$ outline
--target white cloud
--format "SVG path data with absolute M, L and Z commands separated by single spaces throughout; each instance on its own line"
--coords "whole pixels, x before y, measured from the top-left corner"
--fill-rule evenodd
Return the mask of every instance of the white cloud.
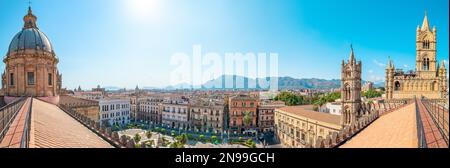
M 382 82 L 384 81 L 384 77 L 380 76 L 376 74 L 375 74 L 373 70 L 369 70 L 368 73 L 368 79 L 369 81 L 377 83 L 378 82 Z
M 369 80 L 373 82 L 380 82 L 384 81 L 384 78 L 383 77 L 374 75 L 370 75 Z
M 403 66 L 404 68 L 408 68 L 410 66 L 405 64 Z
M 375 59 L 374 58 L 373 63 L 376 64 L 378 66 L 383 68 L 386 67 L 386 64 L 382 63 Z

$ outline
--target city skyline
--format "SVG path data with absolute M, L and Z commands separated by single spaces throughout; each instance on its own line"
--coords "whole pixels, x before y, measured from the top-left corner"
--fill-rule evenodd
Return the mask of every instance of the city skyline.
M 139 0 L 125 1 L 121 0 L 109 1 L 42 1 L 33 1 L 33 11 L 37 14 L 39 28 L 48 35 L 60 60 L 60 71 L 64 75 L 63 86 L 72 89 L 77 87 L 92 88 L 98 85 L 133 88 L 137 85 L 147 87 L 164 87 L 169 85 L 169 76 L 174 67 L 170 65 L 170 56 L 177 52 L 192 53 L 192 46 L 200 44 L 206 52 L 217 52 L 221 54 L 229 52 L 275 52 L 279 54 L 279 76 L 290 76 L 296 78 L 310 78 L 339 79 L 340 74 L 338 62 L 349 57 L 351 43 L 355 49 L 355 55 L 363 61 L 362 79 L 377 82 L 384 81 L 384 70 L 389 55 L 399 67 L 407 70 L 414 69 L 415 47 L 415 28 L 421 24 L 426 9 L 431 26 L 436 25 L 438 34 L 437 60 L 445 59 L 448 66 L 448 1 L 419 1 L 408 8 L 402 8 L 400 13 L 397 8 L 408 1 L 390 2 L 386 1 L 368 2 L 354 2 L 346 1 L 323 3 L 317 2 L 292 2 L 281 4 L 271 1 L 266 4 L 258 4 L 254 1 L 243 2 L 229 1 L 221 1 L 213 2 L 201 1 L 190 3 L 180 2 L 176 6 L 174 1 L 164 2 L 157 0 L 147 1 Z M 0 34 L 0 52 L 6 55 L 8 43 L 23 24 L 21 20 L 29 3 L 20 1 L 2 0 L 0 4 L 0 11 L 5 11 L 0 21 L 3 30 Z M 320 14 L 324 10 L 331 11 L 326 14 Z M 205 6 L 200 11 L 197 5 Z M 329 61 L 322 63 L 323 57 Z

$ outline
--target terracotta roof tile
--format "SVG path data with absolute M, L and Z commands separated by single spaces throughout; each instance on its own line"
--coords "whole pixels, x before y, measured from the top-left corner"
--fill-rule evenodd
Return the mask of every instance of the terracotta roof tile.
M 288 106 L 280 108 L 278 110 L 291 114 L 320 121 L 327 123 L 333 124 L 340 125 L 341 117 L 342 116 L 325 113 L 315 111 L 311 110 L 313 109 L 313 106 L 311 105 L 306 105 L 304 106 Z

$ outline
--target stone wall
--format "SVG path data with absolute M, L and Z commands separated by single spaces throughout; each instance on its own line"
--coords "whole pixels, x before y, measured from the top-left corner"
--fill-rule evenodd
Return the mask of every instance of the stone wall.
M 96 101 L 89 100 L 68 96 L 60 96 L 59 104 L 68 107 L 77 112 L 88 117 L 96 122 L 99 121 L 99 112 L 100 114 L 99 103 Z

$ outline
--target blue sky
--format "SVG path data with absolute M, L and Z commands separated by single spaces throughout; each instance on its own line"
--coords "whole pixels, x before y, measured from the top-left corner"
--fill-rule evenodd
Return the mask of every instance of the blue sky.
M 171 56 L 177 52 L 192 53 L 192 45 L 201 44 L 204 52 L 216 52 L 222 54 L 229 52 L 274 52 L 279 54 L 279 75 L 300 78 L 313 78 L 336 79 L 340 78 L 340 61 L 349 57 L 350 44 L 353 44 L 357 58 L 363 61 L 363 76 L 364 80 L 379 81 L 384 80 L 384 67 L 390 55 L 397 67 L 405 69 L 415 69 L 415 32 L 417 25 L 421 25 L 426 9 L 431 26 L 436 25 L 438 34 L 438 60 L 448 60 L 449 24 L 449 0 L 443 0 L 283 0 L 195 0 L 191 1 L 175 0 L 137 0 L 32 0 L 33 13 L 38 17 L 38 26 L 50 39 L 60 60 L 59 69 L 63 76 L 63 86 L 72 89 L 79 85 L 83 88 L 90 88 L 97 85 L 133 88 L 137 85 L 160 87 L 169 85 L 170 72 L 175 68 L 169 64 Z M 24 0 L 0 0 L 0 53 L 5 54 L 12 38 L 23 26 L 22 18 L 26 13 L 28 2 Z M 0 68 L 4 69 L 3 63 Z

